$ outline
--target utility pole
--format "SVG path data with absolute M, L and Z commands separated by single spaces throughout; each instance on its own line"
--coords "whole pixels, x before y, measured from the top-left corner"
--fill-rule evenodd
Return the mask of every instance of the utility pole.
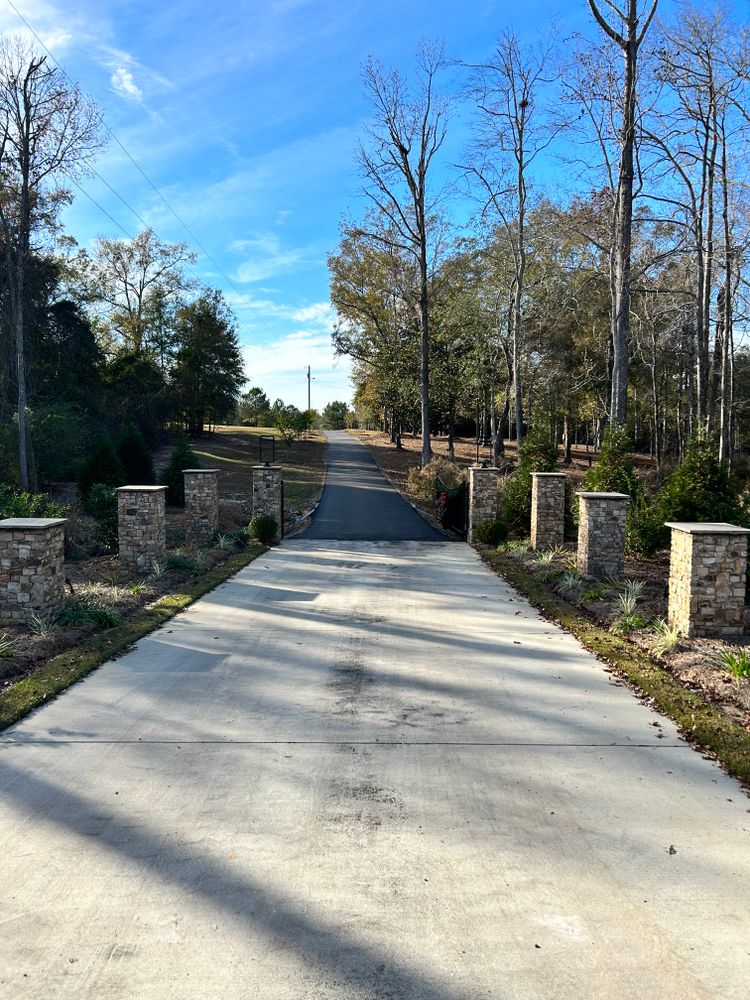
M 309 364 L 307 367 L 307 386 L 308 404 L 307 408 L 309 412 L 311 409 L 311 367 Z

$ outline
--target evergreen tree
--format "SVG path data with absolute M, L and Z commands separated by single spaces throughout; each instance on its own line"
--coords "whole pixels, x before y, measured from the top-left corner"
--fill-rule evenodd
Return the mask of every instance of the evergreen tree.
M 92 486 L 96 483 L 117 487 L 125 485 L 127 479 L 125 470 L 111 439 L 107 437 L 101 437 L 96 443 L 81 467 L 78 478 L 78 486 L 81 498 L 86 505 Z
M 235 410 L 240 389 L 245 382 L 244 367 L 236 331 L 235 319 L 219 291 L 207 290 L 198 300 L 178 311 L 176 325 L 178 347 L 173 378 L 173 385 L 182 413 L 183 420 L 190 436 L 199 436 L 203 431 L 206 423 L 216 421 L 226 417 Z
M 192 449 L 187 438 L 180 437 L 176 442 L 173 448 L 169 464 L 161 473 L 159 477 L 159 483 L 167 486 L 166 503 L 173 506 L 184 506 L 184 481 L 183 470 L 188 469 L 200 468 L 200 461 Z
M 152 485 L 155 481 L 155 473 L 151 453 L 142 434 L 133 423 L 128 423 L 119 437 L 117 449 L 118 456 L 125 470 L 128 483 L 136 485 Z

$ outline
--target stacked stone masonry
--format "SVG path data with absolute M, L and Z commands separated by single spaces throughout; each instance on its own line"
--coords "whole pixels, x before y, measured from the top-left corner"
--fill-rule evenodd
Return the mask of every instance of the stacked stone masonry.
M 476 531 L 477 525 L 484 521 L 497 519 L 498 498 L 497 489 L 499 478 L 499 472 L 498 468 L 470 467 L 469 472 L 469 511 L 468 540 L 472 542 L 476 541 Z
M 565 490 L 566 478 L 565 474 L 551 473 L 532 473 L 531 545 L 534 550 L 554 547 L 564 544 L 565 500 Z
M 669 622 L 685 636 L 707 636 L 728 637 L 743 635 L 744 621 L 748 530 L 728 524 L 669 523 L 672 533 L 669 587 Z
M 189 543 L 200 545 L 210 544 L 218 529 L 219 503 L 218 470 L 212 469 L 202 469 L 200 470 L 183 470 L 184 480 L 186 523 L 186 538 Z
M 253 516 L 270 516 L 275 519 L 279 527 L 278 538 L 283 525 L 283 515 L 282 470 L 280 466 L 261 465 L 252 467 L 252 510 Z
M 66 519 L 50 518 L 17 518 L 0 520 L 0 621 L 27 624 L 33 615 L 48 618 L 56 616 L 63 610 L 65 597 L 64 548 Z
M 166 486 L 137 486 L 129 485 L 117 489 L 119 557 L 124 566 L 140 572 L 150 571 L 154 561 L 161 561 L 166 555 Z
M 624 571 L 626 515 L 628 495 L 616 493 L 594 493 L 580 492 L 578 544 L 577 555 L 577 569 L 580 574 L 598 579 L 605 579 L 609 577 L 620 578 Z

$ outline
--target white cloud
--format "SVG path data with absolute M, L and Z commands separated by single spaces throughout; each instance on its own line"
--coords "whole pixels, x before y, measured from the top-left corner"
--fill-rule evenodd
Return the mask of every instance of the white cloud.
M 236 241 L 231 245 L 233 250 L 247 254 L 247 259 L 238 265 L 233 276 L 234 280 L 244 283 L 252 283 L 266 280 L 273 277 L 302 269 L 317 264 L 319 255 L 310 247 L 289 248 L 284 246 L 275 234 L 266 234 L 255 238 Z
M 312 323 L 329 328 L 333 325 L 336 317 L 335 312 L 328 302 L 321 302 L 293 310 L 290 317 L 297 322 L 304 323 Z
M 132 72 L 124 66 L 118 66 L 112 74 L 110 80 L 114 91 L 120 96 L 126 99 L 141 103 L 143 99 L 143 92 L 135 82 Z
M 243 349 L 246 371 L 250 385 L 260 385 L 271 399 L 280 398 L 301 408 L 307 407 L 307 364 L 311 366 L 313 381 L 311 388 L 312 406 L 319 410 L 333 400 L 350 400 L 352 395 L 350 380 L 351 364 L 348 358 L 335 358 L 330 334 L 307 330 L 297 330 L 277 340 L 258 345 L 246 345 Z

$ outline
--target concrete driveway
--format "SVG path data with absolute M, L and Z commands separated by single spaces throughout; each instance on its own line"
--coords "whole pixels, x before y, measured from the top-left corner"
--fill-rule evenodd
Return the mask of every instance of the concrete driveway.
M 267 554 L 123 656 L 0 737 L 0 997 L 16 999 L 137 1000 L 301 1000 L 532 1000 L 646 1000 L 747 1000 L 750 977 L 750 803 L 738 785 L 679 739 L 676 731 L 621 687 L 571 638 L 543 621 L 463 544 L 340 542 L 296 539 Z

